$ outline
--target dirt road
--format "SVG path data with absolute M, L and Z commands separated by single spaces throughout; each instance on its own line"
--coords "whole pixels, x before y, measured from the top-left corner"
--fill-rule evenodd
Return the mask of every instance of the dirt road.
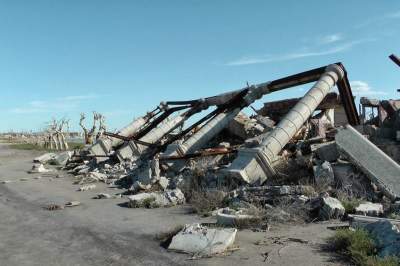
M 298 265 L 344 265 L 333 261 L 332 255 L 321 251 L 320 246 L 332 232 L 326 229 L 326 224 L 316 224 L 305 226 L 292 226 L 272 227 L 271 231 L 264 233 L 245 230 L 239 232 L 235 243 L 241 249 L 228 256 L 196 260 L 190 260 L 188 255 L 169 252 L 162 248 L 155 239 L 155 235 L 186 223 L 208 221 L 190 213 L 187 206 L 153 209 L 131 209 L 123 207 L 124 199 L 91 199 L 98 193 L 116 194 L 123 191 L 109 188 L 100 183 L 93 191 L 77 192 L 78 185 L 73 185 L 71 177 L 61 171 L 50 174 L 26 174 L 32 165 L 32 159 L 41 153 L 33 151 L 12 150 L 5 144 L 0 144 L 0 181 L 9 180 L 14 182 L 0 185 L 0 266 L 14 265 L 18 266 L 27 265 Z M 54 203 L 62 204 L 72 200 L 79 200 L 83 205 L 58 211 L 49 211 L 41 208 L 47 204 Z M 293 241 L 288 238 L 297 238 L 305 241 Z M 41 179 L 33 178 L 42 175 Z M 27 181 L 20 180 L 27 177 Z

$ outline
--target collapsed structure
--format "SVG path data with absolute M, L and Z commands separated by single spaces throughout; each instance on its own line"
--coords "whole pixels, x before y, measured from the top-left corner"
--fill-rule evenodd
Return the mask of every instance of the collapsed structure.
M 186 101 L 172 101 L 162 102 L 155 109 L 136 119 L 116 133 L 106 132 L 92 145 L 76 153 L 65 167 L 77 176 L 80 183 L 98 181 L 125 186 L 130 194 L 142 194 L 132 197 L 129 206 L 162 206 L 183 203 L 182 196 L 190 197 L 194 190 L 205 190 L 227 187 L 234 190 L 226 195 L 233 202 L 242 201 L 254 204 L 273 204 L 276 198 L 288 198 L 292 204 L 307 204 L 309 212 L 319 213 L 321 219 L 342 216 L 345 212 L 341 202 L 331 196 L 339 196 L 344 193 L 349 197 L 357 197 L 372 201 L 389 200 L 394 204 L 400 196 L 398 182 L 400 167 L 386 150 L 382 151 L 373 142 L 378 139 L 395 142 L 399 131 L 399 114 L 397 101 L 376 102 L 362 98 L 359 116 L 344 66 L 340 62 L 279 79 L 250 86 L 216 96 Z M 309 91 L 301 98 L 265 103 L 263 107 L 250 117 L 241 111 L 267 94 L 312 82 L 315 82 Z M 378 107 L 379 115 L 366 118 L 367 107 Z M 271 189 L 281 191 L 277 194 L 269 194 Z M 206 113 L 196 121 L 193 117 Z M 332 91 L 336 86 L 339 94 Z M 303 182 L 312 186 L 302 186 Z M 368 135 L 369 140 L 362 135 Z

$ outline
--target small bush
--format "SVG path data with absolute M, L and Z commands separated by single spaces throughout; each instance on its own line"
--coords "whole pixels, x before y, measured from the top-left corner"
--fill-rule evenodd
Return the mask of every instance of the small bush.
M 347 214 L 354 214 L 356 212 L 356 208 L 362 203 L 363 203 L 363 200 L 359 199 L 342 199 L 341 202 L 343 206 L 344 207 Z
M 157 203 L 155 198 L 153 197 L 148 197 L 150 198 L 146 198 L 140 201 L 135 201 L 129 202 L 128 206 L 131 208 L 145 208 L 149 209 L 156 208 L 160 207 L 158 203 Z
M 42 146 L 30 143 L 16 143 L 10 145 L 10 148 L 14 149 L 23 150 L 28 150 L 47 151 L 60 151 L 55 149 L 46 148 Z M 80 149 L 84 148 L 84 144 L 80 143 L 68 143 L 69 147 L 69 150 Z
M 346 229 L 336 231 L 335 235 L 328 239 L 329 246 L 331 250 L 347 257 L 357 266 L 390 266 L 399 265 L 399 259 L 395 257 L 389 257 L 381 258 L 377 256 L 377 250 L 375 245 L 374 240 L 368 232 L 362 229 L 358 229 L 354 231 Z
M 221 191 L 193 191 L 191 196 L 190 203 L 195 213 L 206 216 L 212 211 L 222 207 L 226 207 L 225 197 L 225 193 Z

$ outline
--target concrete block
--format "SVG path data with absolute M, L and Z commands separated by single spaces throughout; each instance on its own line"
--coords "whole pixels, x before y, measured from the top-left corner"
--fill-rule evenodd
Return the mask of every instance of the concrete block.
M 27 173 L 41 173 L 50 172 L 51 170 L 45 168 L 43 164 L 35 164 L 31 167 L 33 168 Z
M 334 182 L 334 173 L 330 163 L 326 161 L 321 164 L 313 167 L 315 181 L 317 185 L 327 185 L 325 184 L 332 185 Z
M 228 248 L 233 245 L 236 236 L 237 230 L 232 228 L 218 229 L 204 227 L 199 224 L 192 224 L 184 226 L 186 227 L 171 239 L 172 241 L 168 248 L 170 250 L 182 252 L 191 254 L 195 254 L 199 256 L 204 256 L 222 253 Z
M 339 157 L 339 153 L 337 149 L 336 143 L 333 141 L 330 142 L 314 144 L 311 145 L 311 151 L 317 155 L 320 160 L 324 161 L 333 162 L 337 160 Z
M 218 211 L 216 215 L 217 221 L 218 224 L 226 226 L 236 226 L 249 225 L 253 223 L 259 218 L 253 215 L 246 214 L 246 210 L 235 210 L 228 208 L 223 208 Z
M 378 249 L 378 254 L 380 257 L 391 256 L 395 256 L 400 257 L 400 226 L 393 224 L 388 221 L 382 221 L 367 225 L 365 228 L 368 231 L 377 239 Z
M 42 155 L 35 158 L 34 158 L 33 162 L 36 163 L 41 163 L 45 164 L 49 161 L 55 158 L 56 156 L 56 154 L 54 153 L 46 153 Z
M 362 203 L 357 207 L 356 208 L 356 214 L 358 214 L 368 216 L 379 216 L 383 214 L 383 205 L 378 203 L 377 203 L 365 202 L 367 203 Z
M 128 206 L 132 208 L 145 207 L 152 207 L 150 208 L 159 207 L 165 207 L 177 205 L 184 203 L 185 199 L 184 195 L 180 189 L 176 189 L 172 190 L 168 190 L 164 192 L 157 192 L 141 193 L 133 195 L 126 197 L 129 199 Z
M 97 187 L 96 186 L 95 184 L 88 184 L 90 185 L 85 185 L 80 187 L 79 190 L 80 191 L 86 191 L 91 190 Z
M 73 153 L 74 152 L 69 151 L 65 151 L 65 152 L 60 153 L 55 156 L 55 157 L 50 160 L 49 161 L 50 164 L 58 165 L 62 166 L 66 165 L 66 164 L 71 157 Z
M 341 203 L 340 201 L 335 198 L 331 197 L 324 197 L 326 198 L 322 198 L 322 206 L 320 210 L 320 218 L 324 220 L 335 219 L 342 217 L 345 213 L 345 209 Z
M 335 138 L 339 151 L 342 153 L 353 163 L 373 182 L 390 198 L 394 200 L 400 197 L 400 166 L 387 155 L 353 128 L 348 125 L 337 133 Z

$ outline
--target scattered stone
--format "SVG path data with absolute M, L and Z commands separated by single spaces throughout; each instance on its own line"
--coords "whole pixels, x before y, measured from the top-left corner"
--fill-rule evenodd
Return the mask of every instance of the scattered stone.
M 66 165 L 66 164 L 71 157 L 73 153 L 74 152 L 69 151 L 65 151 L 65 152 L 60 153 L 56 155 L 50 160 L 49 161 L 50 164 L 58 165 L 62 166 Z
M 90 185 L 85 185 L 80 187 L 79 190 L 80 191 L 86 191 L 91 190 L 97 187 L 96 186 L 95 184 L 88 184 Z
M 163 190 L 167 189 L 168 185 L 169 185 L 169 181 L 166 177 L 162 176 L 161 175 L 157 183 L 159 184 L 162 189 Z
M 45 168 L 43 164 L 35 164 L 31 167 L 33 168 L 27 173 L 41 173 L 50 172 L 51 170 Z
M 138 208 L 143 207 L 148 208 L 165 207 L 177 205 L 184 203 L 185 199 L 184 195 L 180 189 L 175 189 L 173 190 L 168 190 L 164 192 L 159 192 L 141 193 L 134 195 L 128 197 L 129 200 L 128 205 L 131 208 Z
M 81 203 L 78 201 L 69 201 L 71 202 L 67 202 L 65 205 L 65 207 L 72 207 L 79 206 Z
M 378 203 L 377 203 L 365 202 L 367 203 L 362 203 L 357 207 L 356 208 L 356 214 L 358 214 L 368 216 L 379 216 L 383 214 L 383 205 Z
M 0 182 L 3 184 L 6 184 L 11 183 L 14 181 L 8 180 L 4 180 Z
M 207 256 L 222 253 L 232 246 L 236 237 L 237 229 L 229 228 L 220 229 L 203 227 L 199 224 L 189 224 L 184 227 L 178 234 L 173 237 L 171 242 L 168 248 L 170 250 L 192 254 L 198 256 Z
M 56 157 L 56 154 L 52 153 L 46 153 L 38 157 L 34 158 L 33 162 L 36 163 L 40 163 L 45 164 Z
M 246 214 L 246 210 L 235 210 L 228 208 L 219 209 L 216 215 L 217 220 L 217 224 L 223 225 L 226 226 L 242 227 L 246 226 L 253 225 L 258 222 L 260 222 L 260 218 L 254 215 Z
M 108 199 L 112 198 L 112 196 L 106 193 L 101 193 L 97 195 L 93 198 L 96 199 Z
M 30 179 L 26 178 L 21 178 L 18 180 L 23 181 L 28 181 Z
M 63 210 L 64 208 L 64 206 L 56 204 L 49 204 L 49 205 L 44 207 L 44 209 L 51 211 L 58 210 Z
M 379 222 L 373 223 L 366 226 L 365 225 L 365 229 L 371 233 L 377 240 L 378 252 L 379 257 L 391 256 L 396 256 L 400 257 L 400 225 L 393 224 L 389 221 L 381 221 Z
M 311 145 L 311 151 L 317 155 L 319 159 L 323 161 L 332 162 L 336 161 L 339 157 L 339 154 L 335 141 L 331 141 L 331 142 L 320 143 L 314 144 Z
M 331 218 L 336 219 L 342 217 L 345 213 L 345 209 L 343 206 L 340 201 L 335 198 L 331 197 L 326 197 L 322 198 L 322 203 L 323 203 L 319 214 L 321 219 L 326 220 L 333 219 Z
M 334 173 L 330 163 L 327 161 L 325 161 L 321 164 L 313 167 L 314 175 L 316 184 L 321 187 L 334 184 Z
M 34 177 L 34 179 L 38 180 L 42 178 L 42 176 L 38 176 Z
M 88 175 L 88 177 L 95 179 L 93 180 L 102 181 L 106 181 L 107 179 L 107 175 L 99 172 L 89 172 Z

